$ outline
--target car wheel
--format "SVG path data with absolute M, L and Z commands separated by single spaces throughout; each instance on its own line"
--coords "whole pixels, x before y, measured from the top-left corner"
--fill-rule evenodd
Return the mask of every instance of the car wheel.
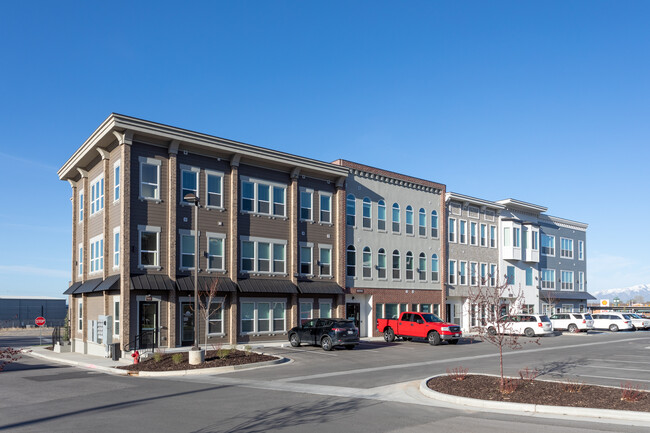
M 393 342 L 395 339 L 395 335 L 393 330 L 391 329 L 393 328 L 386 328 L 384 332 L 384 340 L 389 343 Z
M 496 335 L 497 333 L 495 328 L 494 327 L 490 327 L 487 329 L 487 333 L 492 336 Z
M 530 337 L 534 337 L 535 335 L 535 333 L 533 329 L 531 328 L 526 328 L 524 332 L 525 336 Z
M 322 350 L 328 351 L 332 350 L 332 346 L 333 347 L 331 338 L 328 336 L 326 336 L 322 338 L 321 343 L 321 347 L 324 349 Z
M 431 331 L 427 336 L 429 344 L 436 346 L 440 344 L 441 342 L 441 338 L 437 331 Z
M 613 324 L 612 323 L 609 327 L 609 329 L 611 332 L 615 332 L 619 331 L 619 329 L 617 325 Z
M 292 333 L 294 334 L 291 334 L 289 339 L 292 347 L 299 347 L 301 343 L 300 344 L 300 340 L 297 334 L 296 333 Z
M 345 345 L 345 348 L 348 350 L 353 350 L 355 347 L 355 345 Z
M 449 344 L 456 345 L 459 341 L 459 339 L 451 339 L 453 340 L 449 340 Z
M 570 324 L 568 327 L 568 331 L 572 333 L 577 333 L 578 331 L 578 327 L 574 324 Z

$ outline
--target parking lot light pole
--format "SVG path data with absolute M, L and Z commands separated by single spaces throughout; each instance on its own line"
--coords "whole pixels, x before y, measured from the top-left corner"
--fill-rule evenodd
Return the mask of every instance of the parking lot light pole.
M 192 365 L 197 365 L 203 363 L 205 359 L 205 352 L 199 347 L 199 315 L 198 288 L 199 254 L 199 233 L 198 222 L 199 198 L 195 193 L 190 193 L 184 196 L 185 201 L 194 204 L 194 277 L 194 343 L 189 353 L 189 363 Z

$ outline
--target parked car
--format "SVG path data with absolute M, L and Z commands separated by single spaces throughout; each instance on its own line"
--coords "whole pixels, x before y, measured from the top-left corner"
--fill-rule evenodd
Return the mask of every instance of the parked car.
M 585 332 L 594 328 L 594 322 L 590 314 L 584 313 L 556 313 L 550 317 L 551 322 L 554 330 L 566 330 L 573 333 L 583 331 Z
M 497 322 L 487 322 L 485 328 L 489 334 L 496 335 L 498 331 L 504 334 L 515 334 L 524 335 L 528 337 L 533 337 L 537 335 L 547 335 L 553 333 L 553 326 L 548 316 L 536 314 L 518 314 L 502 316 Z
M 302 343 L 321 346 L 324 350 L 328 351 L 337 346 L 343 346 L 347 349 L 352 350 L 360 341 L 359 330 L 352 320 L 335 318 L 316 318 L 289 330 L 288 337 L 290 344 L 294 347 L 299 347 Z
M 627 318 L 627 319 L 631 320 L 632 324 L 635 329 L 641 329 L 645 330 L 650 329 L 650 319 L 644 318 L 643 318 L 637 314 L 633 313 L 623 313 L 623 317 Z
M 377 319 L 377 330 L 382 333 L 386 342 L 390 342 L 394 341 L 395 337 L 402 337 L 408 340 L 415 338 L 421 338 L 426 339 L 432 345 L 438 345 L 443 341 L 447 341 L 451 344 L 457 344 L 462 335 L 459 325 L 445 322 L 432 313 L 410 312 L 403 312 L 398 319 Z
M 611 312 L 607 313 L 596 313 L 591 315 L 594 321 L 594 329 L 598 329 L 609 330 L 613 332 L 616 332 L 620 330 L 633 330 L 634 327 L 630 320 L 625 318 L 622 313 Z

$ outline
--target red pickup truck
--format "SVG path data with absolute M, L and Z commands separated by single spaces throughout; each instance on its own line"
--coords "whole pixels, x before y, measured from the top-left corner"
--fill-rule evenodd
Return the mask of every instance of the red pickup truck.
M 432 313 L 403 312 L 399 319 L 377 319 L 377 330 L 382 333 L 386 342 L 391 342 L 395 340 L 395 337 L 402 337 L 408 340 L 415 338 L 426 338 L 431 345 L 438 345 L 443 341 L 447 341 L 451 344 L 457 344 L 462 335 L 459 325 L 451 323 L 446 323 Z

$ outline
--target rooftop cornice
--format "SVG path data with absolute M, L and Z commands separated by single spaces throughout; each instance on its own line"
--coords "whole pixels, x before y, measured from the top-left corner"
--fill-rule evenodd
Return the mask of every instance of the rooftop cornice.
M 531 212 L 536 213 L 542 213 L 547 211 L 546 207 L 529 203 L 514 199 L 508 198 L 509 199 L 500 200 L 496 202 L 502 205 L 506 208 Z
M 428 188 L 441 192 L 446 191 L 446 185 L 439 183 L 414 177 L 369 166 L 342 159 L 338 159 L 332 163 L 347 168 L 354 174 L 360 175 L 361 174 L 365 175 L 374 179 L 387 181 L 397 185 L 414 187 L 419 189 Z
M 569 228 L 573 228 L 582 230 L 586 230 L 589 224 L 576 221 L 558 217 L 547 215 L 545 215 L 549 220 L 559 225 L 562 225 Z
M 473 205 L 482 206 L 496 210 L 500 210 L 506 207 L 495 202 L 482 199 L 461 194 L 453 192 L 446 192 L 446 201 L 455 200 L 455 201 L 466 202 Z

